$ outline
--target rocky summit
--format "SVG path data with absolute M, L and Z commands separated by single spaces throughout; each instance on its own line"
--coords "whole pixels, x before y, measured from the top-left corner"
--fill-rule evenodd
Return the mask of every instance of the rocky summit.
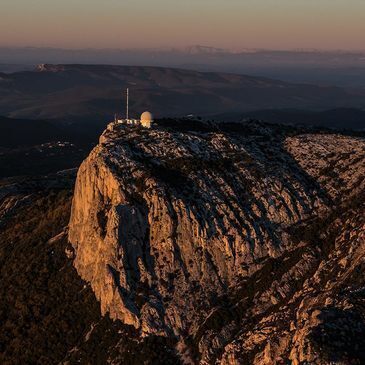
M 132 328 L 136 337 L 143 339 L 157 336 L 172 341 L 178 364 L 295 364 L 365 364 L 365 216 L 364 212 L 365 166 L 365 141 L 363 137 L 264 124 L 259 122 L 240 124 L 195 122 L 189 129 L 189 122 L 169 121 L 149 129 L 133 126 L 110 124 L 101 136 L 98 144 L 79 168 L 74 192 L 68 237 L 73 249 L 69 254 L 79 275 L 90 285 L 100 305 L 101 314 Z M 118 363 L 116 358 L 109 358 L 110 363 Z

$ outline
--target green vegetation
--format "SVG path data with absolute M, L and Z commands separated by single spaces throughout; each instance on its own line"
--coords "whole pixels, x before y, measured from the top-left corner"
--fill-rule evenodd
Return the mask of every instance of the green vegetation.
M 32 191 L 32 202 L 20 208 L 3 222 L 0 234 L 0 321 L 1 325 L 0 336 L 0 364 L 5 365 L 32 364 L 55 364 L 66 361 L 83 364 L 106 364 L 109 358 L 121 364 L 178 364 L 172 342 L 156 336 L 140 340 L 138 333 L 132 328 L 101 316 L 100 307 L 90 287 L 81 280 L 72 264 L 72 260 L 66 257 L 65 250 L 68 244 L 65 234 L 49 242 L 52 237 L 60 234 L 68 223 L 72 193 L 72 188 L 66 188 Z

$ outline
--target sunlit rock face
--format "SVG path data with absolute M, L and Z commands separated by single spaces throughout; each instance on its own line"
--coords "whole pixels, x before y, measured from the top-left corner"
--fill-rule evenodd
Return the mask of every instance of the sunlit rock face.
M 312 335 L 333 311 L 346 311 L 346 299 L 330 302 L 332 292 L 338 283 L 361 263 L 363 228 L 358 205 L 356 214 L 349 215 L 348 229 L 341 226 L 333 212 L 344 211 L 348 200 L 361 196 L 364 189 L 364 157 L 365 145 L 363 139 L 336 135 L 298 134 L 259 124 L 249 124 L 245 126 L 206 127 L 194 131 L 158 128 L 147 129 L 120 125 L 109 128 L 102 135 L 99 143 L 80 167 L 75 188 L 68 239 L 75 249 L 74 264 L 80 276 L 90 283 L 101 306 L 102 313 L 140 330 L 141 336 L 158 335 L 176 338 L 182 361 L 188 363 L 214 364 L 274 364 L 289 359 L 298 364 L 308 360 L 323 365 L 325 358 Z M 343 238 L 348 232 L 352 232 L 351 240 Z M 345 243 L 347 255 L 347 262 L 343 261 Z M 331 233 L 335 228 L 342 232 Z

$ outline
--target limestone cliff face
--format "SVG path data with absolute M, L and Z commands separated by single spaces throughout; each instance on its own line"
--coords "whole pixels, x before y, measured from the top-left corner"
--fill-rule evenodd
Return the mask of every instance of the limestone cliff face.
M 329 215 L 351 197 L 359 195 L 364 189 L 364 158 L 365 144 L 363 140 L 345 136 L 305 134 L 289 136 L 266 126 L 256 124 L 240 128 L 206 128 L 196 131 L 181 131 L 158 128 L 150 130 L 124 126 L 109 127 L 102 135 L 99 143 L 80 167 L 75 188 L 69 231 L 69 240 L 75 251 L 74 264 L 80 276 L 90 283 L 101 306 L 102 313 L 135 327 L 144 337 L 152 334 L 177 338 L 181 359 L 186 362 L 237 364 L 243 363 L 272 364 L 278 354 L 299 364 L 307 349 L 304 334 L 314 326 L 310 320 L 290 325 L 291 318 L 303 316 L 308 306 L 305 294 L 306 288 L 314 286 L 324 269 L 318 256 L 321 249 L 307 239 L 301 228 L 304 223 Z M 279 321 L 285 328 L 277 331 L 277 341 L 268 341 L 265 330 L 275 331 L 272 326 L 261 324 L 260 320 L 265 322 Z M 317 323 L 321 312 L 304 315 Z M 287 316 L 285 308 L 290 308 L 294 312 Z M 325 304 L 327 299 L 323 295 L 320 303 Z

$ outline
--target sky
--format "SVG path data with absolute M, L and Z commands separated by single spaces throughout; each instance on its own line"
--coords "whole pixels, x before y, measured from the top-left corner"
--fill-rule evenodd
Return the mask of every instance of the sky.
M 359 0 L 0 0 L 0 46 L 22 46 L 72 48 L 139 48 L 184 47 L 196 44 L 237 50 L 248 48 L 287 49 L 322 49 L 365 50 L 365 0 Z

